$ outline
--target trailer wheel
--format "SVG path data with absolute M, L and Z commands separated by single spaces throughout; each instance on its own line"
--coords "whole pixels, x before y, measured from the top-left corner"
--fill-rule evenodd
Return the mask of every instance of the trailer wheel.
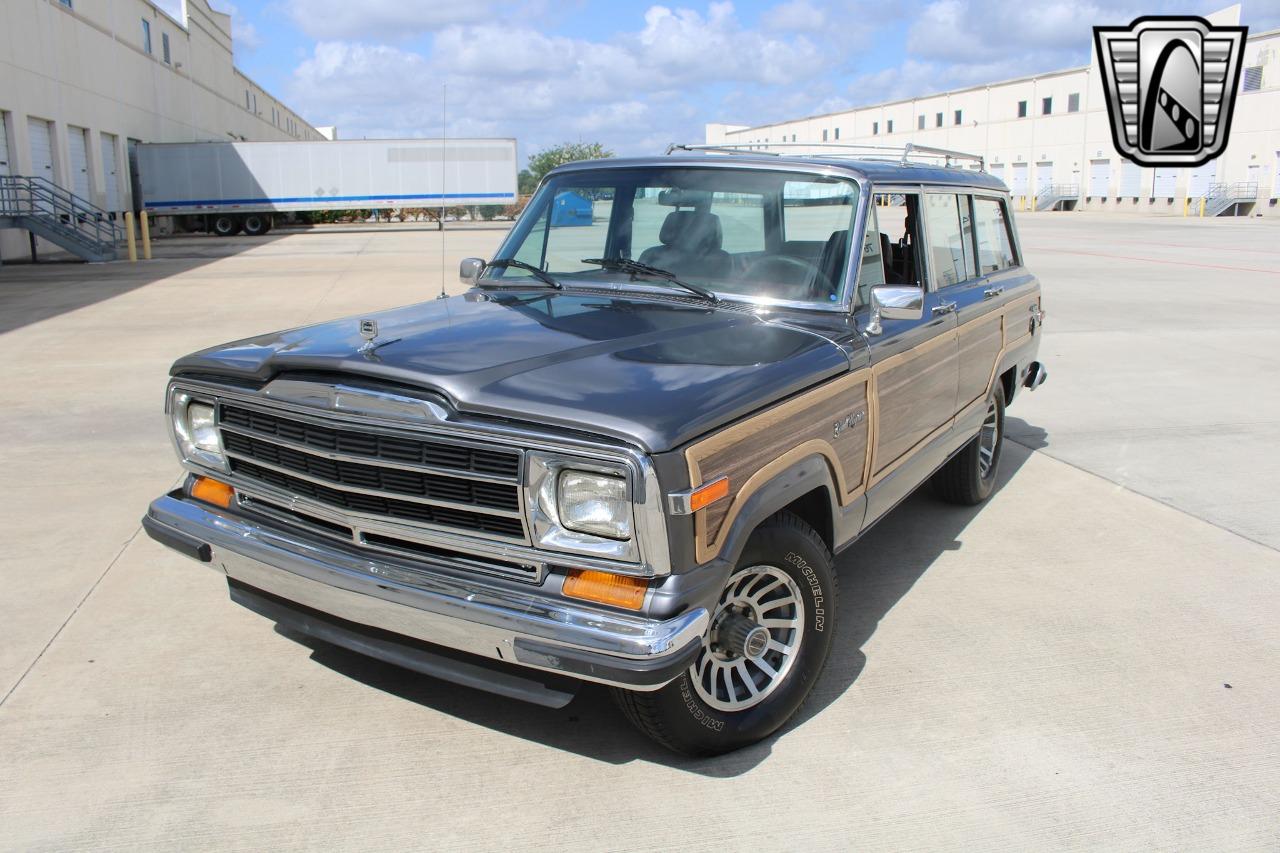
M 261 236 L 267 233 L 270 229 L 270 224 L 269 219 L 266 215 L 258 214 L 248 214 L 243 217 L 242 224 L 244 233 L 249 236 Z
M 212 225 L 213 231 L 217 236 L 224 237 L 230 237 L 239 233 L 242 226 L 239 218 L 228 214 L 225 214 L 214 217 Z

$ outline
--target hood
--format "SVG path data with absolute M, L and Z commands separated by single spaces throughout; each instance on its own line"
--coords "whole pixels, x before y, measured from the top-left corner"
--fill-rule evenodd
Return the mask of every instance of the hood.
M 653 453 L 671 449 L 741 415 L 849 369 L 843 350 L 822 336 L 739 310 L 658 299 L 577 291 L 471 292 L 465 295 L 256 337 L 195 353 L 174 363 L 173 374 L 211 374 L 265 382 L 284 372 L 315 371 L 370 377 L 439 392 L 461 412 L 519 419 L 611 436 Z M 377 321 L 376 350 L 362 354 L 361 319 Z

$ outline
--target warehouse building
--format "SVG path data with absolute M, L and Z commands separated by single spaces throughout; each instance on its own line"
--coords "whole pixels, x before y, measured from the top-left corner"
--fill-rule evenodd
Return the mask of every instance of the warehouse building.
M 1017 204 L 1025 209 L 1076 209 L 1182 215 L 1280 215 L 1280 30 L 1248 35 L 1228 147 L 1220 157 L 1196 168 L 1142 168 L 1120 156 L 1113 145 L 1102 81 L 1095 54 L 1091 65 L 761 126 L 707 124 L 707 144 L 742 144 L 763 147 L 780 144 L 855 144 L 901 146 L 908 142 L 984 155 L 988 170 L 1006 181 Z M 1207 17 L 1215 25 L 1241 24 L 1241 7 L 1237 5 Z M 778 150 L 823 151 L 818 147 Z
M 212 9 L 205 0 L 183 0 L 180 22 L 146 0 L 5 0 L 0 31 L 0 176 L 40 177 L 113 215 L 134 207 L 129 152 L 139 142 L 322 140 L 320 132 L 235 67 L 231 16 Z M 0 260 L 27 256 L 29 235 L 21 229 L 0 230 Z M 6 223 L 0 207 L 0 228 Z

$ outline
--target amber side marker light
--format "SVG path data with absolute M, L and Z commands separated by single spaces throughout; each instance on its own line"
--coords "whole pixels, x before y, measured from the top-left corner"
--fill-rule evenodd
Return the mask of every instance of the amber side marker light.
M 566 596 L 607 604 L 634 610 L 638 610 L 642 607 L 648 584 L 645 579 L 618 575 L 602 571 L 573 569 L 569 571 L 564 582 L 563 591 Z
M 197 477 L 191 488 L 191 497 L 224 508 L 229 508 L 234 496 L 234 490 L 232 486 L 217 480 L 206 477 Z
M 695 512 L 728 496 L 729 492 L 729 481 L 727 477 L 722 477 L 714 481 L 702 486 L 690 493 L 689 502 L 690 512 Z

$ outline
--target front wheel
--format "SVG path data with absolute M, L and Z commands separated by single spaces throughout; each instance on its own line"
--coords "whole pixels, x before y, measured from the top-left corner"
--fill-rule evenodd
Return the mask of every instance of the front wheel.
M 718 755 L 752 744 L 770 735 L 793 716 L 813 688 L 826 662 L 835 625 L 836 582 L 832 554 L 815 531 L 792 513 L 781 512 L 764 522 L 750 538 L 716 605 L 700 653 L 689 669 L 674 681 L 654 692 L 614 691 L 617 702 L 631 722 L 645 734 L 673 750 L 691 756 Z
M 978 434 L 958 453 L 933 475 L 934 492 L 943 500 L 962 505 L 977 505 L 992 494 L 997 477 L 1004 435 L 1005 402 L 1002 384 L 998 380 L 987 398 L 983 421 Z

